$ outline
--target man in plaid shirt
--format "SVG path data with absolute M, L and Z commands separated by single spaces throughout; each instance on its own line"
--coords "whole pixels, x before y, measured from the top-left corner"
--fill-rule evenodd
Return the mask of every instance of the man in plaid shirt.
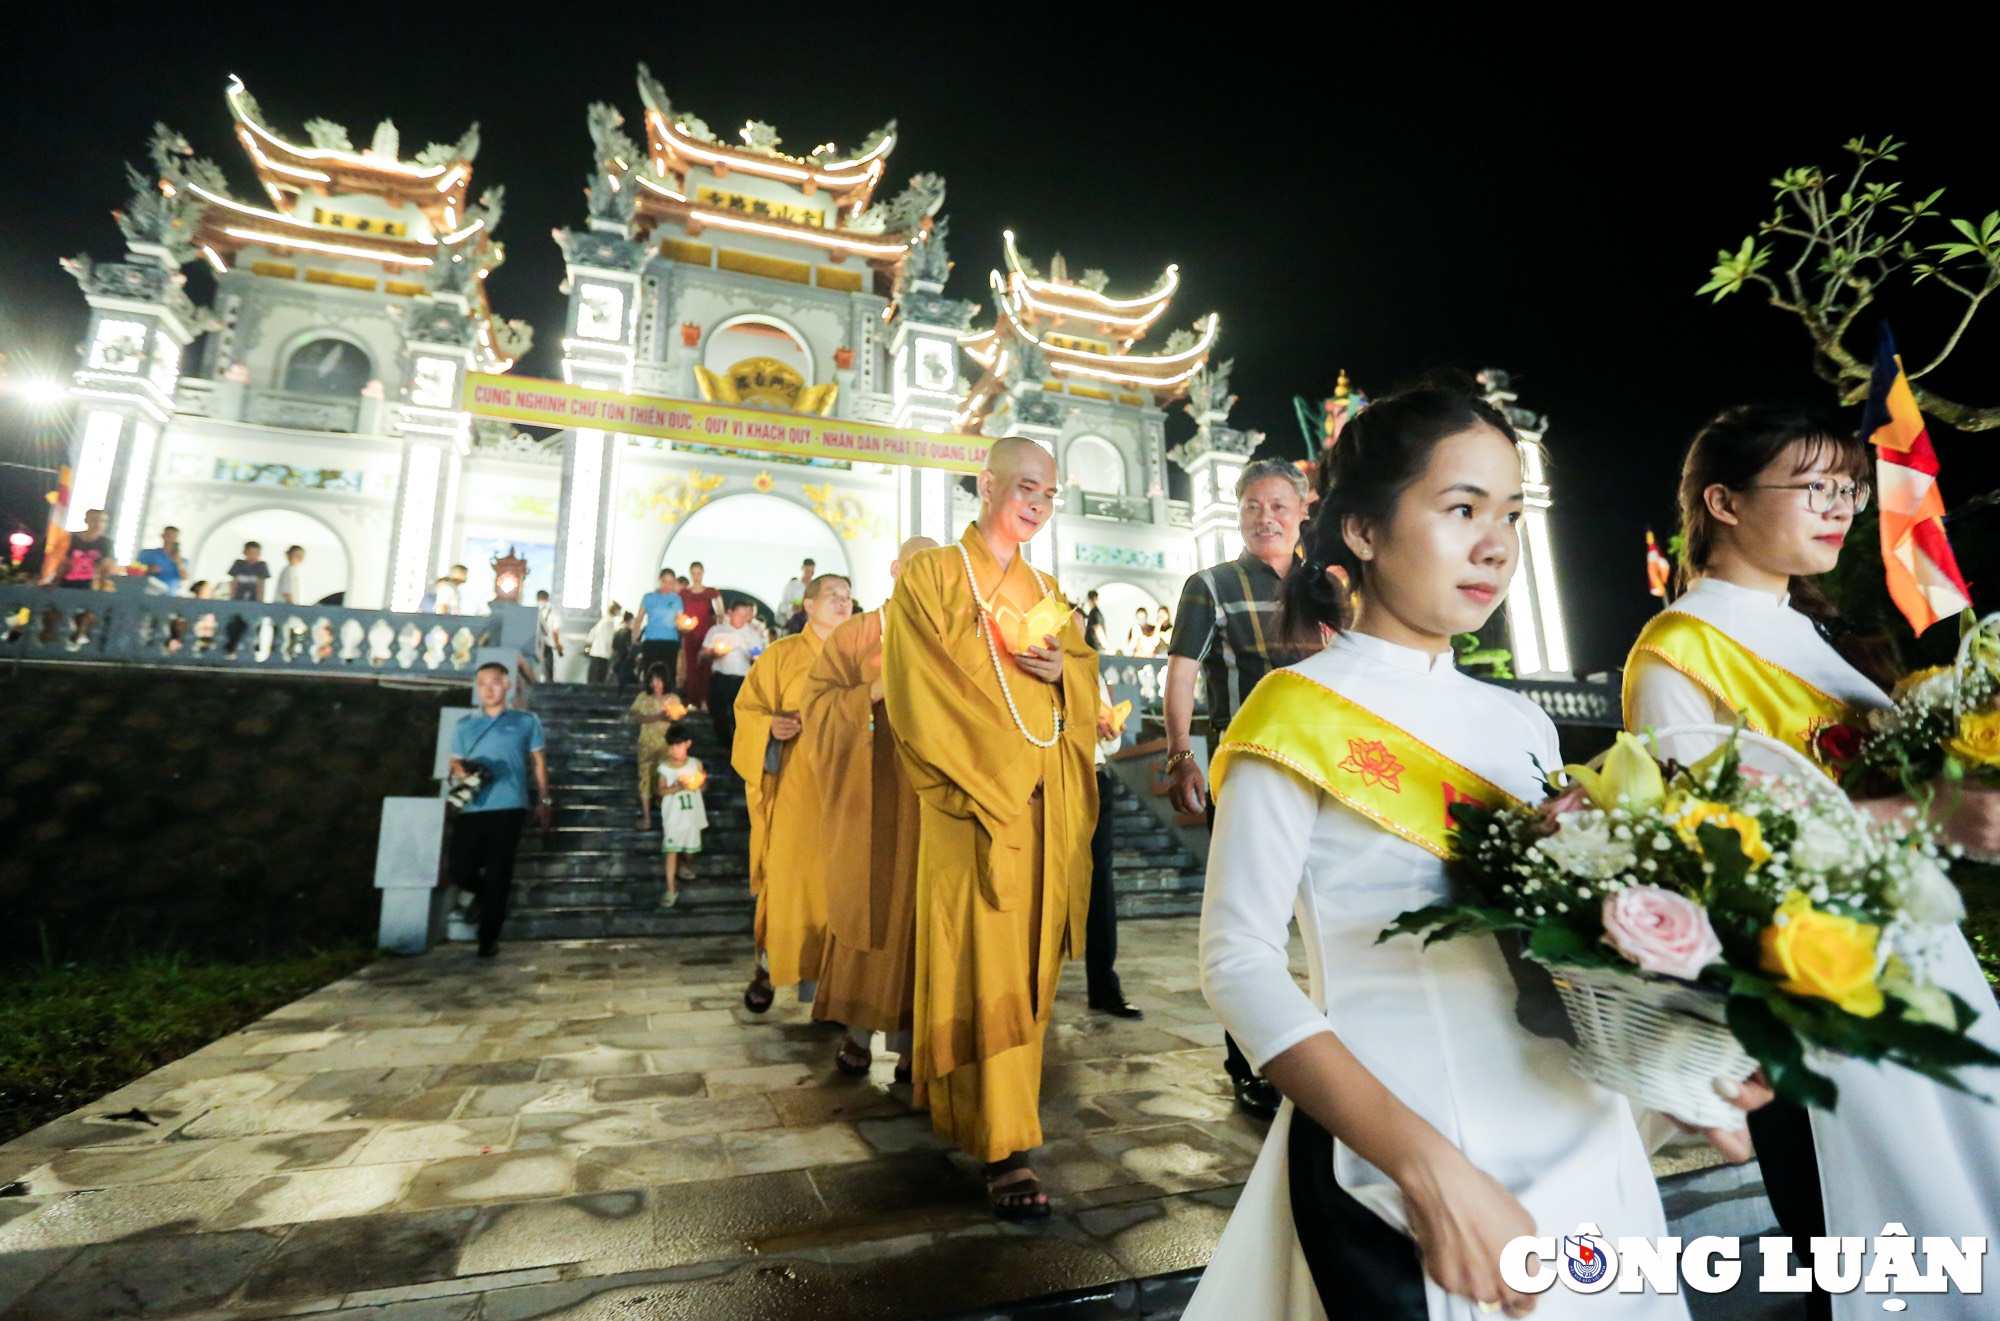
M 1238 482 L 1239 528 L 1244 549 L 1235 559 L 1203 569 L 1187 578 L 1179 603 L 1171 645 L 1164 706 L 1169 743 L 1167 765 L 1171 801 L 1179 814 L 1205 815 L 1212 828 L 1215 810 L 1190 745 L 1197 675 L 1206 677 L 1208 737 L 1211 750 L 1256 683 L 1271 670 L 1305 657 L 1313 648 L 1287 642 L 1280 626 L 1282 584 L 1294 561 L 1308 502 L 1306 479 L 1296 468 L 1273 459 L 1249 463 Z M 1274 1086 L 1253 1071 L 1233 1040 L 1226 1038 L 1227 1067 L 1239 1107 L 1266 1118 L 1276 1113 L 1279 1098 Z

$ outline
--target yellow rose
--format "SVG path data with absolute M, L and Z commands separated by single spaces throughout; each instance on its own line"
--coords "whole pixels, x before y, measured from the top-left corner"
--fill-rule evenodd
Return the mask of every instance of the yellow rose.
M 1870 1018 L 1883 1012 L 1885 998 L 1876 980 L 1876 950 L 1879 928 L 1855 919 L 1813 909 L 1804 894 L 1796 890 L 1788 893 L 1774 920 L 1760 935 L 1762 969 L 1782 975 L 1781 989 L 1796 994 L 1828 999 L 1849 1013 Z
M 1756 818 L 1736 811 L 1721 803 L 1678 796 L 1668 807 L 1669 815 L 1677 810 L 1680 814 L 1674 829 L 1689 847 L 1699 850 L 1698 827 L 1704 823 L 1737 832 L 1740 849 L 1753 868 L 1771 860 L 1772 852 L 1762 839 L 1761 825 Z
M 1950 665 L 1938 665 L 1915 671 L 1905 676 L 1894 685 L 1893 697 L 1899 701 L 1910 692 L 1923 683 L 1952 669 Z
M 2000 711 L 1988 709 L 1964 714 L 1959 717 L 1957 731 L 1946 743 L 1947 750 L 1962 761 L 1977 766 L 2000 766 Z

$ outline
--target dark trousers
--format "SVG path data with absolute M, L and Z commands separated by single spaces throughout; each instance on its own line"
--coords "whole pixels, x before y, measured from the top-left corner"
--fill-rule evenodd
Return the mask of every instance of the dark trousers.
M 1225 1069 L 1228 1076 L 1239 1081 L 1259 1076 L 1230 1034 L 1225 1033 Z M 1215 805 L 1211 787 L 1205 808 L 1206 821 L 1212 837 L 1215 820 Z
M 1811 1238 L 1827 1236 L 1826 1219 L 1815 1146 L 1807 1108 L 1781 1098 L 1748 1115 L 1748 1127 L 1763 1176 L 1766 1191 L 1781 1232 L 1790 1238 L 1799 1264 L 1811 1266 Z M 1808 1321 L 1831 1321 L 1831 1295 L 1815 1286 L 1806 1299 Z
M 734 707 L 738 695 L 745 681 L 745 677 L 717 672 L 711 672 L 709 683 L 709 711 L 725 756 L 733 746 L 736 727 Z
M 1093 1004 L 1122 1002 L 1124 998 L 1115 967 L 1117 952 L 1117 920 L 1113 872 L 1114 831 L 1113 782 L 1109 769 L 1101 767 L 1096 770 L 1100 810 L 1091 840 L 1092 876 L 1087 916 L 1085 958 L 1089 1001 Z
M 642 688 L 646 685 L 648 672 L 653 664 L 664 665 L 670 691 L 674 689 L 677 664 L 680 645 L 677 640 L 647 640 L 640 643 L 637 668 L 639 680 Z
M 460 812 L 453 823 L 450 853 L 450 874 L 454 885 L 474 896 L 478 909 L 478 938 L 483 946 L 497 941 L 508 910 L 517 845 L 527 814 L 525 808 Z
M 1333 1137 L 1302 1111 L 1293 1109 L 1288 1147 L 1290 1201 L 1298 1240 L 1329 1321 L 1423 1321 L 1428 1315 L 1423 1268 L 1414 1241 L 1387 1223 L 1338 1185 L 1333 1169 Z
M 608 658 L 592 656 L 588 658 L 586 683 L 596 685 L 605 683 L 609 677 L 612 661 Z
M 553 645 L 545 645 L 541 648 L 542 666 L 542 682 L 551 683 L 555 682 L 555 661 L 556 657 Z

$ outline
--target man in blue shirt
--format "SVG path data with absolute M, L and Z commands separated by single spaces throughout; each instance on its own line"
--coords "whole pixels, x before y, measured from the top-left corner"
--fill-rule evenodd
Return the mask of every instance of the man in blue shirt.
M 479 668 L 474 681 L 481 710 L 461 720 L 454 731 L 450 769 L 454 780 L 463 779 L 476 764 L 483 783 L 453 821 L 449 868 L 454 885 L 474 896 L 477 909 L 479 957 L 494 957 L 508 908 L 516 849 L 529 807 L 527 772 L 531 766 L 536 783 L 534 814 L 538 827 L 548 829 L 552 809 L 541 721 L 532 713 L 507 708 L 510 674 L 502 664 L 489 663 Z
M 647 594 L 641 600 L 641 642 L 638 670 L 642 678 L 654 664 L 663 664 L 672 684 L 676 671 L 679 649 L 679 620 L 685 606 L 677 588 L 677 576 L 672 568 L 664 568 L 660 573 L 658 590 Z
M 160 585 L 167 595 L 178 595 L 185 575 L 185 564 L 178 546 L 179 530 L 169 525 L 162 530 L 160 547 L 142 550 L 136 559 Z

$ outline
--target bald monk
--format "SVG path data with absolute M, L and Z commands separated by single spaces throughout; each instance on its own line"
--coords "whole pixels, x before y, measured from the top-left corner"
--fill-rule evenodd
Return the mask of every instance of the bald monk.
M 1049 1208 L 1027 1156 L 1042 1141 L 1038 1114 L 1043 1044 L 1063 959 L 1082 953 L 1097 795 L 1093 767 L 1098 662 L 1052 580 L 1028 565 L 1023 548 L 1051 518 L 1058 478 L 1051 456 L 1033 441 L 1011 437 L 995 442 L 977 480 L 981 512 L 956 545 L 911 556 L 886 609 L 883 676 L 888 717 L 920 806 L 913 1070 L 917 1101 L 930 1105 L 935 1130 L 984 1163 L 991 1207 L 1005 1220 L 1046 1216 Z M 1024 631 L 1022 618 L 1039 604 L 1041 626 Z
M 847 1034 L 834 1061 L 841 1072 L 858 1077 L 872 1067 L 872 1033 L 884 1032 L 898 1056 L 897 1081 L 910 1082 L 908 1058 L 913 1006 L 915 893 L 918 805 L 894 743 L 884 703 L 881 610 L 848 619 L 829 636 L 806 681 L 801 710 L 804 722 L 802 758 L 809 758 L 820 795 L 822 818 L 817 843 L 823 857 L 828 927 L 813 1010 L 813 1018 L 846 1026 Z M 890 568 L 893 580 L 912 555 L 938 547 L 930 538 L 914 537 L 904 542 Z
M 771 644 L 754 663 L 735 702 L 736 729 L 730 764 L 744 780 L 750 820 L 750 886 L 757 901 L 755 913 L 756 969 L 743 997 L 745 1006 L 758 1014 L 770 1009 L 777 986 L 801 986 L 801 998 L 809 1001 L 821 960 L 827 914 L 820 862 L 818 800 L 808 765 L 795 756 L 802 725 L 800 714 L 806 679 L 829 634 L 852 613 L 851 591 L 847 578 L 830 574 L 814 578 L 805 601 L 806 628 Z

